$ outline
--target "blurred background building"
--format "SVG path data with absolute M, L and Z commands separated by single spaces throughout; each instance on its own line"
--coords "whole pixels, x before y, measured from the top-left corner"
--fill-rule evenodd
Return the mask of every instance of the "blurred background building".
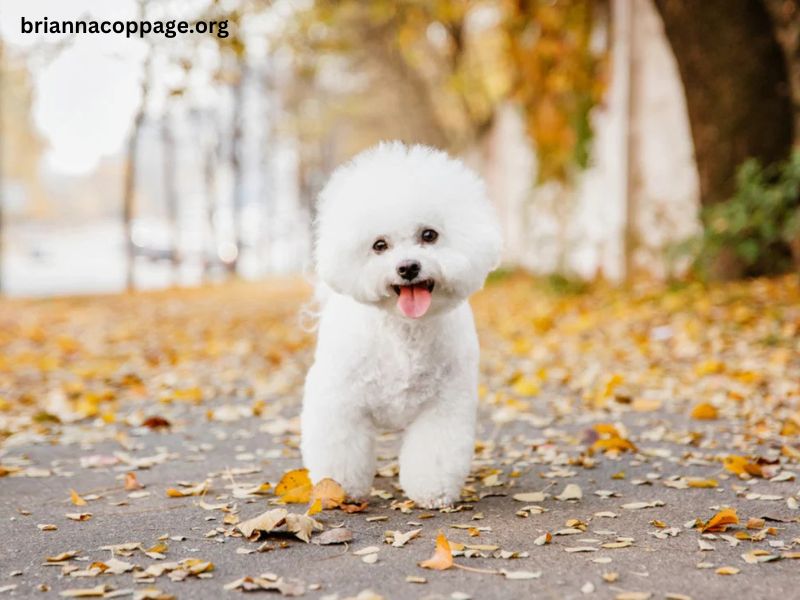
M 506 263 L 538 272 L 620 281 L 635 274 L 662 278 L 686 271 L 693 257 L 672 251 L 709 228 L 705 209 L 736 194 L 735 169 L 750 156 L 768 164 L 787 158 L 795 142 L 800 91 L 799 13 L 796 0 L 461 0 L 115 0 L 0 0 L 2 151 L 2 291 L 13 296 L 100 292 L 195 284 L 238 276 L 254 278 L 309 270 L 314 197 L 334 167 L 379 140 L 393 138 L 436 145 L 461 156 L 485 177 L 506 231 Z M 22 34 L 21 17 L 31 20 L 227 20 L 230 35 L 192 34 L 127 39 L 124 35 Z M 757 270 L 737 248 L 722 270 L 734 276 Z M 777 256 L 789 255 L 794 237 L 782 231 Z M 764 270 L 780 267 L 770 257 Z

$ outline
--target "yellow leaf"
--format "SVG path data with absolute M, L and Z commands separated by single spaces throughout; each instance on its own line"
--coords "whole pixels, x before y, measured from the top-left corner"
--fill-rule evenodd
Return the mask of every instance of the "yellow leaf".
M 609 423 L 598 423 L 593 425 L 593 429 L 600 435 L 605 435 L 613 437 L 618 437 L 620 436 L 619 432 L 615 426 Z
M 701 528 L 701 532 L 723 532 L 727 530 L 728 525 L 737 524 L 740 522 L 735 509 L 729 508 L 725 508 L 717 513 L 706 523 Z
M 440 532 L 437 536 L 435 550 L 433 555 L 430 559 L 420 562 L 419 566 L 423 568 L 435 570 L 446 570 L 453 566 L 453 558 L 449 542 L 443 533 Z
M 691 412 L 691 418 L 698 420 L 713 420 L 718 418 L 718 411 L 716 407 L 709 403 L 702 403 L 695 405 Z
M 716 570 L 717 575 L 736 575 L 741 571 L 737 567 L 726 566 L 725 567 L 721 567 Z
M 794 436 L 800 434 L 800 423 L 797 418 L 789 418 L 784 421 L 779 435 L 786 436 Z
M 738 475 L 747 474 L 758 477 L 763 477 L 763 473 L 761 466 L 751 461 L 745 457 L 736 455 L 729 455 L 724 458 L 723 466 L 726 470 Z
M 622 452 L 629 451 L 634 452 L 638 449 L 631 441 L 621 436 L 618 429 L 613 425 L 609 423 L 598 423 L 593 426 L 594 431 L 601 436 L 600 439 L 596 440 L 590 448 L 591 452 L 596 452 L 600 451 L 605 452 Z
M 161 541 L 151 547 L 146 550 L 146 552 L 160 553 L 161 554 L 166 553 L 169 549 L 167 544 Z
M 525 377 L 519 377 L 513 384 L 512 388 L 515 393 L 521 396 L 537 396 L 540 392 L 540 386 L 535 382 Z
M 78 506 L 84 506 L 88 504 L 74 489 L 70 489 L 70 500 L 73 505 Z
M 208 490 L 210 486 L 210 481 L 207 480 L 194 486 L 187 487 L 183 489 L 168 488 L 166 491 L 166 495 L 173 498 L 204 495 Z
M 307 515 L 312 516 L 321 512 L 323 508 L 322 507 L 322 500 L 318 498 L 311 502 L 310 506 L 306 512 Z
M 308 503 L 311 497 L 312 485 L 308 475 L 308 469 L 297 469 L 285 473 L 275 488 L 276 495 L 285 503 Z
M 725 366 L 722 362 L 714 360 L 707 360 L 695 365 L 695 371 L 696 375 L 701 376 L 721 373 L 725 370 Z
M 623 452 L 627 451 L 636 452 L 636 446 L 627 439 L 619 437 L 612 437 L 610 438 L 597 440 L 592 446 L 592 451 L 601 451 L 605 452 L 612 451 L 616 451 Z
M 711 479 L 693 479 L 687 479 L 687 485 L 692 488 L 714 488 L 718 487 L 718 481 Z

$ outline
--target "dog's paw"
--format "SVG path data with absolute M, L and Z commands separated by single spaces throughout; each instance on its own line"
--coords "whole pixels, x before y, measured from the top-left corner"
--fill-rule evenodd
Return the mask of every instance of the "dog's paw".
M 423 509 L 436 510 L 447 508 L 452 508 L 454 504 L 454 500 L 449 496 L 439 496 L 439 497 L 420 499 L 415 499 L 414 501 L 417 506 Z

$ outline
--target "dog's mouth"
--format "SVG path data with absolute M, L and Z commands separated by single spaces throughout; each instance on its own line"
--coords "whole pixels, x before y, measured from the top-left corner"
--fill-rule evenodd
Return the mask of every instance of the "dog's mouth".
M 405 285 L 391 285 L 398 297 L 397 304 L 398 309 L 407 317 L 416 319 L 422 317 L 428 310 L 430 306 L 435 283 L 432 279 L 428 279 Z

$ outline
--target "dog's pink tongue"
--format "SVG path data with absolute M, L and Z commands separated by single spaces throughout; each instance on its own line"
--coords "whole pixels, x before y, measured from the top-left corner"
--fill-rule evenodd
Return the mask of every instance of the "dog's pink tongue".
M 405 316 L 416 319 L 424 315 L 430 307 L 431 301 L 431 293 L 424 284 L 417 286 L 401 286 L 397 306 Z

